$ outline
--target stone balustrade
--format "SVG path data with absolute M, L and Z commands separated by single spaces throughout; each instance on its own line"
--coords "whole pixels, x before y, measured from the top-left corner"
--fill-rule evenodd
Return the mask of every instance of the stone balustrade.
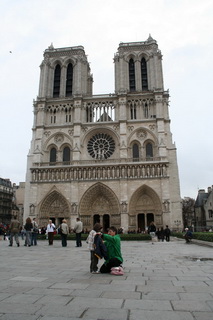
M 168 177 L 168 163 L 157 163 L 149 164 L 137 164 L 119 165 L 121 164 L 113 165 L 105 165 L 87 166 L 71 166 L 61 167 L 61 166 L 45 168 L 39 167 L 35 168 L 31 168 L 32 182 L 51 182 L 56 181 L 60 182 L 86 180 L 102 180 L 125 179 L 145 179 L 160 178 L 164 178 Z

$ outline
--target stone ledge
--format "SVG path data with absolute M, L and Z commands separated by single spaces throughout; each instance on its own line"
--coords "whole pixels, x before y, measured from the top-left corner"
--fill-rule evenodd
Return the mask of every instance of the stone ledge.
M 196 239 L 192 239 L 191 243 L 194 244 L 192 243 L 197 244 L 203 246 L 213 247 L 213 242 L 204 241 Z M 176 239 L 180 241 L 185 241 L 184 239 L 173 237 Z

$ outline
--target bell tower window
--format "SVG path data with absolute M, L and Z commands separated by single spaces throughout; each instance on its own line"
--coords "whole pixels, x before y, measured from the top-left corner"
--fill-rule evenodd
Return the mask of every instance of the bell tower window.
M 141 63 L 141 76 L 142 80 L 141 78 L 142 82 L 142 91 L 146 91 L 148 90 L 148 86 L 147 71 L 147 64 L 145 58 L 142 58 Z
M 153 147 L 152 143 L 147 143 L 146 146 L 146 158 L 153 158 Z
M 135 91 L 135 67 L 134 60 L 131 58 L 129 61 L 129 85 L 130 91 Z
M 66 96 L 72 96 L 72 92 L 73 76 L 73 67 L 71 63 L 69 64 L 68 65 L 67 70 L 66 85 Z
M 59 64 L 57 64 L 55 68 L 54 77 L 53 95 L 53 97 L 59 97 L 60 91 L 60 86 L 61 72 L 61 68 Z
M 69 147 L 65 147 L 63 150 L 63 163 L 66 164 L 68 162 L 70 162 L 70 148 Z
M 51 148 L 50 153 L 50 164 L 53 165 L 56 163 L 56 148 L 52 147 L 54 148 Z
M 132 148 L 133 160 L 134 161 L 139 161 L 139 147 L 137 143 L 134 143 Z

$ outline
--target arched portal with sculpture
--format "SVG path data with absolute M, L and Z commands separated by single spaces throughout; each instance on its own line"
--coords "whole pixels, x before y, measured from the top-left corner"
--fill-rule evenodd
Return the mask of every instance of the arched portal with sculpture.
M 65 218 L 68 222 L 70 219 L 70 211 L 69 205 L 66 199 L 60 192 L 56 190 L 52 190 L 42 201 L 40 205 L 39 216 L 38 215 L 39 221 L 39 225 L 43 226 L 46 225 L 49 219 L 53 220 L 57 227 Z
M 120 206 L 117 197 L 113 191 L 108 187 L 102 183 L 96 183 L 86 191 L 81 200 L 79 207 L 79 214 L 82 220 L 85 229 L 90 230 L 93 226 L 94 223 L 99 222 L 103 227 L 104 231 L 106 231 L 110 224 L 120 228 Z
M 154 221 L 156 227 L 160 227 L 163 223 L 162 212 L 162 207 L 160 199 L 156 192 L 153 189 L 146 185 L 143 185 L 134 192 L 131 198 L 129 208 L 129 229 L 135 230 L 145 231 L 151 222 Z

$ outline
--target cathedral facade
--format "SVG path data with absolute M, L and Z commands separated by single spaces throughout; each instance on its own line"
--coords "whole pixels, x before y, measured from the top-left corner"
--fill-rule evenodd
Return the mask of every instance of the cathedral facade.
M 76 218 L 80 217 L 86 230 L 90 230 L 95 222 L 101 222 L 105 231 L 111 225 L 128 230 L 145 230 L 152 220 L 158 228 L 167 225 L 175 229 L 175 221 L 182 223 L 181 203 L 176 148 L 172 140 L 168 110 L 169 92 L 164 90 L 162 66 L 162 55 L 155 40 L 150 36 L 145 42 L 119 43 L 118 50 L 114 56 L 115 76 L 115 92 L 111 94 L 92 95 L 93 78 L 83 46 L 55 48 L 51 45 L 44 53 L 44 58 L 41 64 L 40 80 L 38 97 L 34 103 L 34 117 L 32 141 L 28 156 L 25 192 L 24 216 L 37 217 L 40 226 L 46 225 L 50 217 L 58 226 L 64 217 L 68 222 L 70 227 L 73 228 Z

